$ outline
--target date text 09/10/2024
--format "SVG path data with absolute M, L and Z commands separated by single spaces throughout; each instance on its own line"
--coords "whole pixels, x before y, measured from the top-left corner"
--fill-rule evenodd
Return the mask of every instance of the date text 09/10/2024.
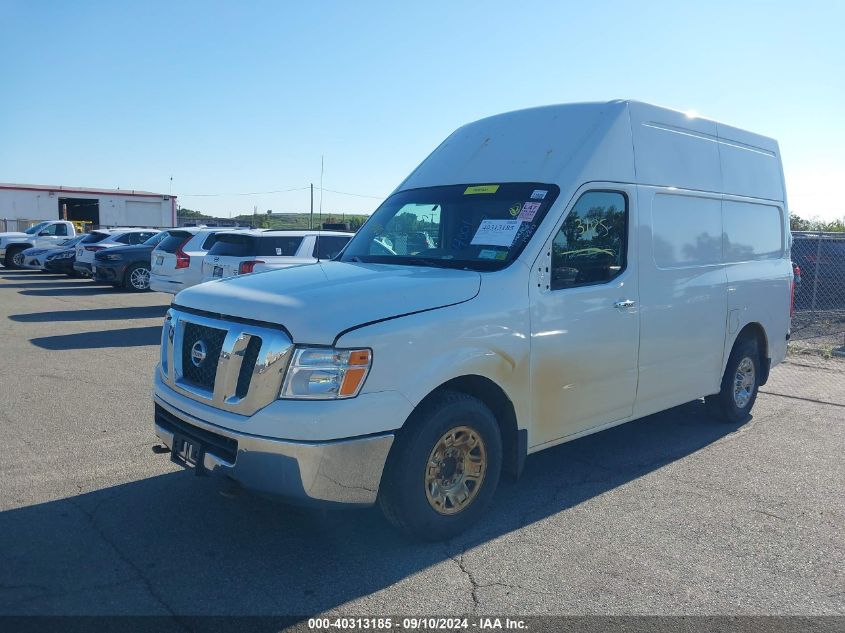
M 388 617 L 348 617 L 326 618 L 309 618 L 307 625 L 310 630 L 390 630 L 394 629 L 413 630 L 465 630 L 469 629 L 492 630 L 523 630 L 528 628 L 526 620 L 518 619 L 491 617 L 484 617 L 473 620 L 466 618 L 408 617 L 398 620 Z

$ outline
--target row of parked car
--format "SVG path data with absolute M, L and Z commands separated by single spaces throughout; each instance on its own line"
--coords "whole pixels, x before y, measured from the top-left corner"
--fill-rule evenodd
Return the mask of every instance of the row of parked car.
M 76 277 L 87 277 L 135 292 L 151 290 L 174 293 L 204 281 L 334 258 L 354 234 L 340 231 L 297 231 L 259 230 L 202 226 L 158 230 L 142 228 L 122 228 L 100 229 L 45 246 L 36 246 L 16 252 L 14 259 L 6 262 L 7 266 L 41 270 Z

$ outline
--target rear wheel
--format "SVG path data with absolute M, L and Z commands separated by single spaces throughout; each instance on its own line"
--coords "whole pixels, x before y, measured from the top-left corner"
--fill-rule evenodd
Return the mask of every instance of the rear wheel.
M 149 291 L 150 269 L 142 264 L 135 264 L 127 270 L 124 280 L 124 286 L 128 289 L 135 292 Z
M 379 493 L 379 505 L 390 522 L 411 537 L 423 540 L 441 540 L 462 532 L 479 519 L 491 500 L 499 481 L 502 461 L 502 442 L 497 422 L 491 411 L 477 398 L 459 392 L 443 392 L 434 396 L 412 415 L 398 436 L 388 458 Z
M 713 414 L 727 422 L 738 423 L 747 419 L 754 404 L 758 393 L 759 381 L 761 375 L 759 351 L 756 341 L 750 338 L 746 338 L 736 342 L 729 358 L 722 381 L 720 392 L 705 399 L 708 406 Z

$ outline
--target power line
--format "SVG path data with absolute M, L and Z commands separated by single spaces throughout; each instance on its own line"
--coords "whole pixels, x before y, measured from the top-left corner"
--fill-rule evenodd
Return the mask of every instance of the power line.
M 264 195 L 269 194 L 284 193 L 296 191 L 308 190 L 309 186 L 280 190 L 256 192 L 228 193 L 198 194 L 180 194 L 180 197 L 213 197 L 236 196 Z
M 216 197 L 264 195 L 290 192 L 308 190 L 311 185 L 302 187 L 288 189 L 256 192 L 220 193 L 179 194 L 179 198 L 192 197 Z M 383 200 L 386 196 L 376 196 L 364 194 L 327 189 L 322 189 L 322 191 L 343 195 L 362 198 L 366 198 L 378 200 Z
M 384 200 L 385 196 L 375 196 L 356 193 L 347 192 L 328 189 L 324 189 L 324 191 L 338 194 L 351 196 L 364 198 L 368 198 L 380 200 Z

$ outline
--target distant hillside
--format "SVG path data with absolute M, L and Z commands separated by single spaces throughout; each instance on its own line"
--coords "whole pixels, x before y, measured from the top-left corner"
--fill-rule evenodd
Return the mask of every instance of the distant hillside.
M 309 229 L 310 213 L 276 213 L 274 214 L 245 214 L 236 216 L 232 219 L 255 225 L 258 228 L 283 229 Z M 336 223 L 345 222 L 349 223 L 351 230 L 357 230 L 369 216 L 360 214 L 331 214 L 323 212 L 322 217 L 322 223 Z M 313 228 L 319 228 L 320 217 L 316 212 L 313 217 Z
M 257 228 L 284 229 L 309 229 L 310 213 L 264 213 L 262 214 L 243 214 L 235 216 L 231 219 L 236 221 L 243 225 L 251 225 Z M 313 217 L 314 228 L 318 228 L 321 219 L 323 223 L 337 223 L 348 222 L 351 230 L 357 230 L 369 216 L 361 214 L 328 213 L 324 212 L 321 217 L 316 212 Z M 224 218 L 217 218 L 196 210 L 181 208 L 178 212 L 178 218 L 189 220 L 193 223 L 204 223 L 215 222 Z

